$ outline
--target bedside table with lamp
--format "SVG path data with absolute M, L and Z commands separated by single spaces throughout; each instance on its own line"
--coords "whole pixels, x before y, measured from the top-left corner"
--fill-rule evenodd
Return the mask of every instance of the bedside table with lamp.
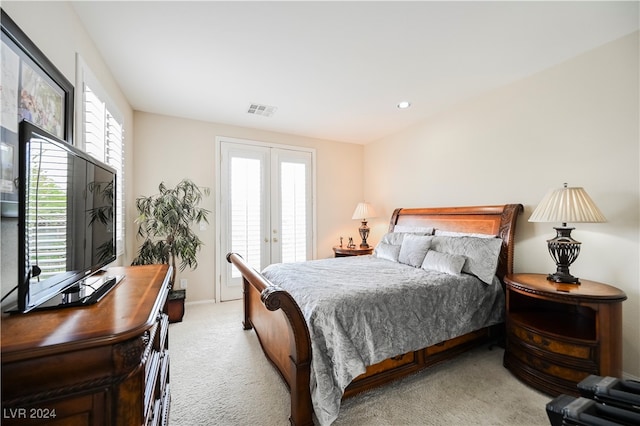
M 373 253 L 374 247 L 372 247 L 366 242 L 369 235 L 370 229 L 367 225 L 367 219 L 378 217 L 377 216 L 376 212 L 370 204 L 366 202 L 359 202 L 352 216 L 352 220 L 361 220 L 361 225 L 359 228 L 359 234 L 362 241 L 359 246 L 351 245 L 344 246 L 342 245 L 333 247 L 335 257 L 358 256 L 365 255 L 369 255 Z
M 571 238 L 571 232 L 574 228 L 567 227 L 567 223 L 606 222 L 605 218 L 583 188 L 570 188 L 565 183 L 563 188 L 550 191 L 530 216 L 529 222 L 560 222 L 563 226 L 555 228 L 557 233 L 555 238 L 548 240 L 548 249 L 557 266 L 556 272 L 551 274 L 513 274 L 505 276 L 506 292 L 506 344 L 503 365 L 522 381 L 539 390 L 555 396 L 561 394 L 579 395 L 577 384 L 590 375 L 612 376 L 620 377 L 622 373 L 622 302 L 627 299 L 625 293 L 617 288 L 607 284 L 578 279 L 570 274 L 569 267 L 578 257 L 581 243 Z

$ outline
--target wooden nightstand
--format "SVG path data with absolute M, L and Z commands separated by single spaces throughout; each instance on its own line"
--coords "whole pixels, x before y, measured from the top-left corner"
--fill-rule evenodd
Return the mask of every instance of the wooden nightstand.
M 374 247 L 364 248 L 357 247 L 351 249 L 346 247 L 334 246 L 333 250 L 335 254 L 335 257 L 341 257 L 354 256 L 369 255 L 373 253 Z
M 506 344 L 504 358 L 504 366 L 520 379 L 539 390 L 555 396 L 563 393 L 578 396 L 577 383 L 591 374 L 605 376 L 622 377 L 622 302 L 627 299 L 624 292 L 610 285 L 581 279 L 581 285 L 556 283 L 547 280 L 544 274 L 514 274 L 505 276 L 506 290 Z

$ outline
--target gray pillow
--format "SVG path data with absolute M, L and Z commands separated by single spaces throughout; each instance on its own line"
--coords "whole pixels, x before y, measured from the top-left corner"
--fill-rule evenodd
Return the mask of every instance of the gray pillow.
M 427 253 L 421 266 L 423 269 L 436 271 L 446 273 L 452 275 L 460 275 L 464 264 L 465 264 L 466 258 L 460 255 L 445 253 L 441 253 L 434 250 L 429 250 Z
M 499 256 L 503 241 L 499 238 L 458 237 L 434 236 L 432 239 L 431 249 L 435 250 L 442 253 L 461 255 L 467 259 L 461 271 L 474 275 L 487 284 L 491 284 L 497 268 Z
M 390 232 L 391 233 L 387 233 L 382 237 L 381 242 L 388 244 L 400 246 L 406 234 L 402 233 Z
M 398 259 L 401 245 L 396 245 L 388 244 L 380 241 L 376 247 L 374 252 L 374 256 L 378 258 L 389 260 L 396 262 L 398 262 Z
M 406 235 L 431 236 L 433 232 L 433 228 L 427 228 L 407 227 L 397 226 L 394 228 L 394 232 L 387 233 L 382 237 L 381 242 L 394 245 L 401 245 L 403 240 Z M 396 231 L 396 229 L 405 230 L 403 231 Z M 410 228 L 414 230 L 410 232 L 408 230 Z
M 432 236 L 422 236 L 411 234 L 406 234 L 403 239 L 400 249 L 398 260 L 401 263 L 413 266 L 414 267 L 420 267 L 429 248 L 431 243 Z

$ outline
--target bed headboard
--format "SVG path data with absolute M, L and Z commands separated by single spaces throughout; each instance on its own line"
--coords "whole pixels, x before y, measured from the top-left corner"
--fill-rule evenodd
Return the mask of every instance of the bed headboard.
M 460 207 L 424 208 L 399 208 L 394 211 L 390 221 L 389 232 L 392 232 L 396 225 L 427 227 L 432 227 L 436 229 L 449 231 L 495 235 L 501 238 L 503 242 L 496 274 L 502 280 L 506 274 L 513 273 L 514 243 L 514 238 L 518 214 L 523 211 L 523 206 L 519 204 L 505 204 L 507 205 Z

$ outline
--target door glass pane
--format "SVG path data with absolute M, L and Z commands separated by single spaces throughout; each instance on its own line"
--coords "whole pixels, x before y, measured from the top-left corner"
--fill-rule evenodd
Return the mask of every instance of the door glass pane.
M 282 252 L 282 262 L 291 262 L 307 260 L 307 220 L 306 167 L 305 163 L 282 162 L 280 166 L 281 198 L 281 230 Z
M 261 209 L 261 161 L 257 159 L 232 157 L 230 163 L 231 240 L 231 251 L 239 254 L 253 267 L 260 271 L 261 249 L 261 238 L 262 234 L 260 213 Z M 234 266 L 232 270 L 232 277 L 238 279 L 241 275 Z

